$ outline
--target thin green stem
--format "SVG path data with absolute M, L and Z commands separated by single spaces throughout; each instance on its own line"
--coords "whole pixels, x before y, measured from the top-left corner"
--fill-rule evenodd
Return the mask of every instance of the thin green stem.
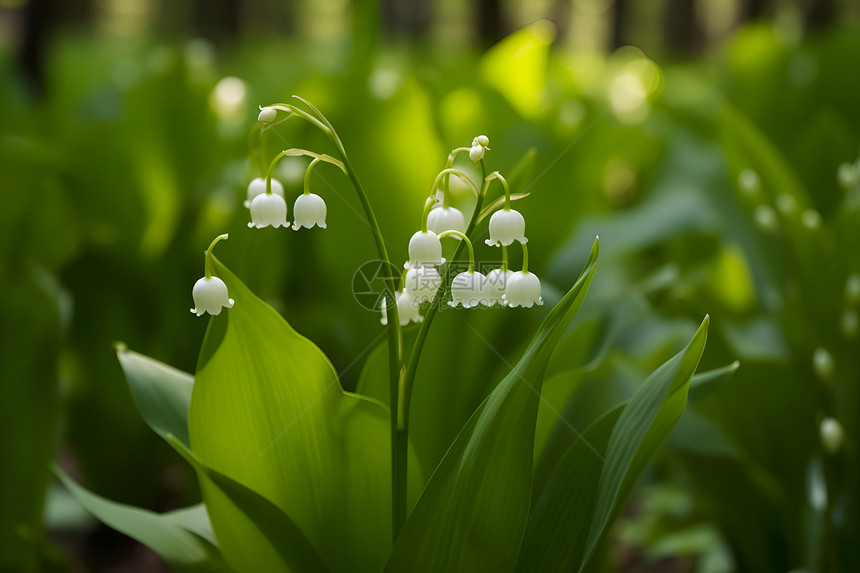
M 435 203 L 435 199 L 428 197 L 425 201 L 424 207 L 422 211 L 421 227 L 421 231 L 425 233 L 428 232 L 428 218 L 433 206 Z
M 312 160 L 308 166 L 304 178 L 304 182 L 303 187 L 305 196 L 310 194 L 310 179 L 312 170 L 315 166 L 317 164 L 323 160 L 317 157 Z
M 510 189 L 508 184 L 506 180 L 498 171 L 495 171 L 486 178 L 489 180 L 498 179 L 503 186 L 505 195 L 505 203 L 504 210 L 509 211 L 510 209 L 511 198 Z
M 450 174 L 447 174 L 442 184 L 443 196 L 443 207 L 447 208 L 449 204 Z M 468 152 L 470 148 L 464 147 L 463 147 L 453 149 L 448 157 L 446 164 L 446 169 L 451 168 L 458 154 L 462 152 Z M 435 189 L 430 193 L 435 194 Z
M 523 254 L 522 273 L 528 273 L 528 249 L 526 243 L 521 243 Z
M 451 265 L 447 265 L 441 273 L 442 285 L 438 290 L 426 313 L 416 338 L 403 376 L 402 391 L 402 400 L 398 401 L 399 416 L 403 434 L 408 436 L 411 396 L 420 358 L 430 327 L 444 295 L 450 287 L 447 281 Z M 489 183 L 486 179 L 486 175 L 484 162 L 480 159 L 479 163 L 482 173 L 482 187 L 477 199 L 473 213 L 465 234 L 469 235 L 475 228 Z M 451 260 L 456 260 L 463 247 L 463 240 L 458 245 Z
M 266 174 L 266 194 L 270 195 L 272 194 L 271 187 L 271 183 L 272 175 L 276 165 L 283 157 L 287 156 L 287 151 L 285 150 L 277 154 L 271 162 L 269 166 L 268 170 Z
M 479 192 L 473 181 L 469 178 L 467 174 L 460 170 L 455 168 L 446 168 L 439 172 L 439 173 L 435 179 L 430 191 L 430 197 L 435 198 L 436 191 L 440 186 L 444 178 L 452 174 L 456 176 L 469 186 L 472 191 L 477 197 Z M 443 189 L 443 193 L 447 193 L 447 190 Z
M 438 237 L 441 239 L 448 236 L 455 236 L 465 241 L 469 252 L 469 264 L 467 270 L 470 274 L 474 272 L 475 259 L 473 246 L 468 236 L 461 232 L 456 230 L 448 230 L 441 233 Z
M 501 244 L 502 252 L 502 262 L 500 270 L 504 273 L 508 271 L 508 251 L 507 246 Z
M 215 245 L 222 240 L 228 239 L 228 234 L 223 234 L 216 237 L 210 244 L 204 255 L 205 259 L 204 268 L 205 266 L 205 279 L 207 280 L 211 279 L 212 275 L 211 268 L 211 264 L 212 252 Z
M 396 540 L 406 520 L 406 485 L 408 442 L 408 432 L 400 430 L 397 415 L 403 376 L 403 341 L 395 297 L 395 278 L 388 272 L 385 281 L 386 310 L 388 318 L 388 335 L 391 445 L 392 480 L 392 514 L 393 538 Z M 309 103 L 305 102 L 320 117 L 318 119 L 290 105 L 274 106 L 280 109 L 285 108 L 313 124 L 329 136 L 341 159 L 346 173 L 356 191 L 370 227 L 379 257 L 389 268 L 393 268 L 385 244 L 380 227 L 367 195 L 350 162 L 342 142 L 335 129 L 323 114 Z

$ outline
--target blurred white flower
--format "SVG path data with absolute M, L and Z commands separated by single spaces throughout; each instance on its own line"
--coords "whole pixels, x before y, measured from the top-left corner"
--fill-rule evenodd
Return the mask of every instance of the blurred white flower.
M 435 267 L 417 267 L 407 271 L 403 284 L 405 292 L 407 292 L 417 303 L 432 300 L 441 285 L 442 280 L 440 275 Z
M 489 305 L 490 301 L 484 290 L 486 288 L 487 280 L 481 272 L 464 271 L 455 276 L 451 284 L 451 294 L 453 300 L 448 303 L 452 308 L 461 305 L 465 308 L 470 308 L 475 307 L 481 304 Z
M 543 303 L 541 295 L 541 285 L 537 276 L 530 272 L 521 271 L 515 273 L 508 277 L 503 298 L 507 306 L 516 307 L 520 306 L 530 308 L 535 304 L 542 305 Z
M 427 219 L 428 230 L 433 232 L 438 235 L 447 230 L 454 230 L 465 233 L 466 229 L 466 223 L 463 213 L 459 210 L 453 207 L 439 207 L 431 210 Z
M 245 208 L 250 208 L 251 203 L 256 196 L 265 193 L 266 189 L 266 179 L 262 177 L 255 177 L 249 184 L 247 188 L 247 197 L 243 204 Z M 282 184 L 279 180 L 272 178 L 271 181 L 271 189 L 273 193 L 284 197 L 284 188 Z

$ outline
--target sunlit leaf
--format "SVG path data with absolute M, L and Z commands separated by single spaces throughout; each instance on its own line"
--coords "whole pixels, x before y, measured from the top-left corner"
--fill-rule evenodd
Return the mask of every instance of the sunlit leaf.
M 211 319 L 198 363 L 188 423 L 193 453 L 200 462 L 265 497 L 289 516 L 334 571 L 378 571 L 384 564 L 392 544 L 391 515 L 389 416 L 385 407 L 373 400 L 343 391 L 331 363 L 314 344 L 297 333 L 270 307 L 261 301 L 223 265 L 215 261 L 215 274 L 225 281 L 236 306 Z M 232 506 L 204 479 L 203 492 L 222 551 L 231 564 L 254 558 L 253 544 L 231 521 L 235 516 Z M 261 559 L 243 565 L 248 570 L 265 566 Z
M 548 359 L 563 332 L 581 305 L 592 279 L 597 259 L 599 243 L 595 240 L 586 268 L 572 288 L 546 318 L 520 361 L 487 398 L 469 420 L 434 473 L 397 541 L 385 571 L 501 571 L 513 569 L 528 514 L 531 491 L 534 430 L 542 380 Z

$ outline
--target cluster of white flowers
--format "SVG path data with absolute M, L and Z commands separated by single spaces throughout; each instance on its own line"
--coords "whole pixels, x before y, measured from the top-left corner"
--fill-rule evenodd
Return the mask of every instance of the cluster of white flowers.
M 530 307 L 542 304 L 540 279 L 528 270 L 527 239 L 525 235 L 525 220 L 522 214 L 510 208 L 510 193 L 504 178 L 495 171 L 486 180 L 499 179 L 505 187 L 506 200 L 503 208 L 492 214 L 489 223 L 489 238 L 486 245 L 503 248 L 503 265 L 485 274 L 474 270 L 474 255 L 472 243 L 466 235 L 467 227 L 466 218 L 460 210 L 447 204 L 448 185 L 437 187 L 438 183 L 453 174 L 465 181 L 466 175 L 450 166 L 458 151 L 468 151 L 473 162 L 482 161 L 489 144 L 487 136 L 482 135 L 474 138 L 471 148 L 461 148 L 454 150 L 449 158 L 449 166 L 438 176 L 425 207 L 425 227 L 413 233 L 408 245 L 408 260 L 404 265 L 406 271 L 402 279 L 402 287 L 395 294 L 400 323 L 405 326 L 411 322 L 422 322 L 421 305 L 434 299 L 443 282 L 436 267 L 444 264 L 441 239 L 449 237 L 465 241 L 469 250 L 470 262 L 468 270 L 457 274 L 451 282 L 451 300 L 447 303 L 452 307 L 474 308 L 481 305 L 488 306 Z M 524 248 L 523 268 L 520 272 L 507 269 L 507 247 L 518 241 Z M 388 324 L 386 301 L 381 302 L 382 324 Z M 473 183 L 468 181 L 469 185 L 478 193 Z

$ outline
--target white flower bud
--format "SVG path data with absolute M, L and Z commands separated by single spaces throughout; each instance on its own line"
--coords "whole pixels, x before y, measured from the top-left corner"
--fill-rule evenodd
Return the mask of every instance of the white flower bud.
M 854 164 L 848 163 L 844 163 L 839 166 L 837 173 L 838 180 L 843 189 L 848 190 L 856 184 L 858 179 L 858 171 Z
M 852 273 L 847 278 L 845 285 L 845 297 L 849 303 L 854 304 L 860 302 L 860 274 L 856 273 Z
M 455 230 L 465 234 L 466 230 L 466 223 L 463 213 L 454 207 L 441 207 L 432 209 L 428 215 L 427 225 L 429 230 L 438 235 L 447 230 Z
M 396 291 L 395 296 L 400 326 L 405 326 L 412 322 L 419 323 L 423 321 L 424 317 L 420 315 L 419 303 L 413 300 L 411 296 L 406 292 Z M 387 308 L 387 299 L 382 299 L 381 306 L 382 317 L 379 322 L 383 325 L 388 325 Z
M 405 292 L 409 294 L 417 303 L 432 300 L 441 285 L 442 280 L 440 275 L 435 267 L 417 267 L 407 271 L 403 284 Z
M 485 152 L 485 148 L 479 145 L 472 145 L 469 152 L 469 156 L 472 161 L 476 163 L 482 159 L 483 159 Z
M 487 279 L 481 272 L 462 272 L 455 276 L 451 284 L 451 293 L 453 300 L 448 303 L 452 308 L 461 305 L 465 308 L 472 308 L 482 304 L 489 305 L 490 301 L 484 290 L 487 284 Z
M 820 424 L 819 432 L 821 441 L 824 448 L 831 455 L 837 453 L 841 448 L 844 442 L 845 434 L 843 427 L 839 421 L 834 418 L 823 418 Z
M 281 226 L 285 227 L 289 225 L 286 220 L 287 212 L 287 206 L 283 197 L 274 193 L 270 194 L 262 193 L 253 199 L 250 206 L 250 210 L 252 222 L 247 225 L 250 227 L 263 228 L 271 225 L 276 228 Z
M 530 272 L 524 272 L 520 271 L 514 273 L 507 279 L 505 291 L 503 298 L 507 305 L 513 307 L 522 306 L 530 309 L 534 304 L 543 305 L 541 294 L 541 285 L 537 276 Z
M 749 196 L 755 196 L 760 189 L 760 180 L 758 174 L 754 171 L 750 169 L 745 169 L 739 173 L 738 182 L 742 191 Z
M 208 279 L 204 277 L 199 279 L 195 284 L 192 291 L 193 298 L 196 308 L 192 308 L 190 311 L 200 317 L 205 311 L 216 316 L 220 314 L 222 307 L 232 308 L 234 304 L 234 300 L 229 297 L 226 285 L 220 278 L 212 276 Z
M 815 372 L 822 381 L 828 381 L 832 376 L 835 369 L 835 363 L 832 355 L 824 348 L 818 347 L 813 354 L 813 368 Z
M 479 145 L 482 147 L 487 148 L 489 144 L 489 138 L 485 135 L 480 135 L 473 139 L 472 146 Z
M 316 225 L 323 229 L 327 228 L 325 222 L 327 210 L 325 201 L 319 196 L 312 193 L 299 195 L 294 204 L 294 222 L 292 226 L 292 230 L 297 230 L 302 227 L 311 228 Z
M 780 193 L 775 199 L 775 204 L 778 211 L 784 215 L 790 215 L 796 210 L 796 200 L 790 195 L 786 193 Z
M 777 216 L 774 210 L 770 207 L 766 205 L 759 205 L 755 210 L 753 214 L 755 221 L 761 229 L 770 232 L 776 231 L 779 225 Z
M 257 177 L 250 182 L 247 188 L 247 198 L 244 202 L 244 208 L 250 208 L 251 203 L 256 196 L 265 193 L 266 187 L 266 179 L 262 177 Z M 282 184 L 279 180 L 272 178 L 271 183 L 271 189 L 273 193 L 284 197 L 284 188 Z
M 491 304 L 498 304 L 504 306 L 505 302 L 503 296 L 504 295 L 508 279 L 515 274 L 510 270 L 503 271 L 500 269 L 493 269 L 486 274 L 487 284 L 486 293 Z
M 802 213 L 801 220 L 803 224 L 807 229 L 812 230 L 816 230 L 820 228 L 822 219 L 820 214 L 815 210 L 811 209 L 807 209 Z
M 489 226 L 489 230 L 490 238 L 484 241 L 489 246 L 509 245 L 516 241 L 524 244 L 528 241 L 524 234 L 525 228 L 525 220 L 521 213 L 515 210 L 509 210 L 503 209 L 493 213 L 490 219 Z
M 420 231 L 414 233 L 410 240 L 408 249 L 409 259 L 405 265 L 406 268 L 424 266 L 434 266 L 442 264 L 446 261 L 442 256 L 442 247 L 441 242 L 437 235 L 431 231 L 424 232 Z
M 261 107 L 258 116 L 258 121 L 265 122 L 267 123 L 272 121 L 276 118 L 277 114 L 277 110 L 273 107 Z

